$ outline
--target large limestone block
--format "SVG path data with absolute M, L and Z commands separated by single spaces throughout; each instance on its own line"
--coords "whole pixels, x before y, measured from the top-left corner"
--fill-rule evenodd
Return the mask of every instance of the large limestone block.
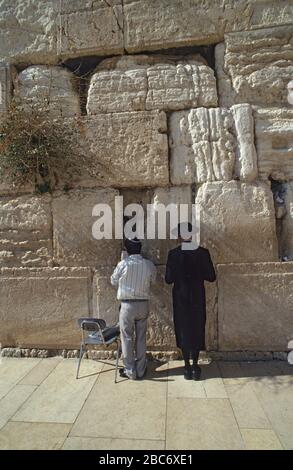
M 79 97 L 77 91 L 76 77 L 68 70 L 64 68 L 56 66 L 46 66 L 31 66 L 25 69 L 18 75 L 17 82 L 17 94 L 23 103 L 29 103 L 38 104 L 42 107 L 49 107 L 50 113 L 56 117 L 66 117 L 80 114 L 80 108 Z
M 178 240 L 170 239 L 170 222 L 168 210 L 165 216 L 164 209 L 170 204 L 188 204 L 189 220 L 191 220 L 192 191 L 191 186 L 173 186 L 175 187 L 165 188 L 144 189 L 136 190 L 123 189 L 119 192 L 123 197 L 124 208 L 131 204 L 138 204 L 142 207 L 144 214 L 144 235 L 142 252 L 145 257 L 151 260 L 156 264 L 163 265 L 167 262 L 168 251 L 176 246 Z M 152 204 L 156 212 L 156 224 L 154 236 L 154 239 L 147 239 L 148 211 L 148 206 L 149 208 Z M 166 239 L 158 239 L 158 226 L 159 218 L 157 214 L 160 206 L 161 221 L 166 221 Z
M 259 105 L 266 105 L 287 106 L 287 85 L 293 75 L 293 46 L 292 41 L 293 25 L 282 27 L 245 32 L 230 33 L 225 36 L 225 43 L 216 46 L 216 68 L 218 76 L 219 101 L 221 106 L 230 106 L 235 103 L 249 103 Z
M 91 55 L 104 55 L 119 54 L 123 53 L 123 25 L 122 4 L 122 0 L 113 0 L 109 1 L 99 0 L 92 1 L 66 0 L 61 1 L 60 25 L 57 44 L 58 53 L 62 58 L 77 57 Z
M 137 111 L 157 109 L 168 110 L 177 110 L 202 106 L 217 106 L 217 98 L 216 82 L 213 71 L 198 54 L 189 57 L 163 56 L 142 56 L 127 56 L 107 59 L 101 62 L 96 69 L 91 81 L 88 94 L 87 109 L 88 114 L 95 114 L 108 112 Z
M 169 140 L 171 149 L 171 180 L 173 184 L 190 184 L 196 182 L 201 182 L 221 180 L 228 181 L 235 177 L 244 181 L 253 181 L 257 175 L 257 163 L 254 139 L 253 119 L 250 105 L 245 104 L 229 108 L 201 108 L 172 113 L 170 120 L 170 136 Z
M 282 220 L 281 233 L 280 241 L 281 247 L 282 256 L 286 256 L 293 260 L 293 182 L 283 183 L 284 191 L 284 200 L 286 212 Z
M 219 43 L 224 37 L 224 32 L 235 31 L 240 31 L 255 28 L 261 28 L 293 22 L 293 6 L 291 0 L 282 0 L 277 2 L 273 0 L 205 0 L 200 2 L 196 0 L 124 0 L 124 21 L 125 47 L 127 51 L 131 52 L 151 50 L 182 46 L 212 44 Z
M 84 120 L 84 131 L 83 136 L 86 148 L 92 153 L 93 167 L 96 168 L 100 183 L 107 186 L 124 187 L 144 187 L 165 186 L 169 183 L 167 128 L 166 116 L 164 112 L 152 111 L 148 112 L 141 112 L 102 114 Z
M 151 202 L 155 210 L 159 215 L 159 207 L 167 208 L 169 204 L 181 204 L 188 205 L 188 219 L 184 218 L 185 214 L 183 212 L 184 221 L 191 220 L 192 189 L 191 186 L 175 186 L 168 188 L 155 188 Z M 161 224 L 159 216 L 156 215 L 157 224 L 156 231 L 156 240 L 145 240 L 144 249 L 147 255 L 151 259 L 157 264 L 165 264 L 167 260 L 169 250 L 175 248 L 178 242 L 177 240 L 171 239 L 170 230 L 174 229 L 168 214 L 166 218 L 166 239 L 159 239 L 158 224 Z M 162 213 L 162 217 L 164 217 L 164 210 Z M 178 212 L 180 212 L 180 208 L 178 206 Z
M 60 0 L 31 1 L 33 0 L 0 0 L 0 60 L 15 64 L 51 64 L 57 62 L 57 51 L 56 46 L 58 23 L 57 17 L 60 4 Z
M 52 226 L 51 203 L 51 197 L 47 195 L 43 196 L 36 196 L 24 195 L 19 197 L 0 197 L 0 266 L 4 267 L 21 266 L 29 267 L 36 266 L 46 266 L 52 262 Z
M 121 240 L 114 238 L 114 219 L 115 197 L 119 193 L 112 189 L 98 189 L 96 190 L 77 190 L 66 193 L 59 192 L 54 195 L 52 205 L 53 217 L 54 261 L 61 266 L 92 266 L 94 267 L 114 264 L 119 259 L 121 246 Z M 94 222 L 98 220 L 101 216 L 93 216 L 93 208 L 98 204 L 106 204 L 112 211 L 112 218 L 113 222 L 112 229 L 112 239 L 95 239 L 92 232 Z
M 80 332 L 77 326 L 77 319 L 82 316 L 91 316 L 92 312 L 91 275 L 90 270 L 85 268 L 1 268 L 0 273 L 0 320 L 1 324 L 0 339 L 1 347 L 8 346 L 46 348 L 56 349 L 71 348 L 78 348 L 80 341 Z
M 228 263 L 268 261 L 278 261 L 278 248 L 276 234 L 274 205 L 271 191 L 269 185 L 262 183 L 253 184 L 231 181 L 225 182 L 205 183 L 200 187 L 196 196 L 196 201 L 200 209 L 200 234 L 201 244 L 209 249 L 215 263 Z
M 293 179 L 293 109 L 279 108 L 259 108 L 254 111 L 255 119 L 255 125 L 256 143 L 258 159 L 259 178 L 266 179 L 270 177 L 275 180 L 282 181 Z
M 158 266 L 156 283 L 151 286 L 150 307 L 150 314 L 148 322 L 147 343 L 148 350 L 176 350 L 176 345 L 173 322 L 172 291 L 171 287 L 166 284 L 164 280 L 166 266 Z M 114 268 L 104 268 L 96 271 L 94 277 L 94 315 L 104 319 L 110 324 L 115 324 L 119 318 L 119 306 L 120 302 L 116 299 L 116 288 L 111 285 L 109 280 Z M 216 283 L 211 284 L 207 283 L 206 286 L 207 310 L 206 343 L 207 349 L 215 350 L 217 347 L 217 305 L 216 300 L 217 290 Z
M 218 286 L 219 290 L 218 305 L 219 331 L 219 349 L 223 351 L 228 350 L 236 351 L 243 350 L 266 351 L 286 351 L 288 342 L 293 336 L 293 262 L 284 263 L 263 263 L 218 265 Z

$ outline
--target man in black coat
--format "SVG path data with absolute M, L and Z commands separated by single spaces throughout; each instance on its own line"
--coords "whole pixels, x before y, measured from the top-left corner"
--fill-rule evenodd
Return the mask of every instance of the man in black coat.
M 174 249 L 169 251 L 166 269 L 165 280 L 167 284 L 173 284 L 173 312 L 176 341 L 177 346 L 181 349 L 185 363 L 184 372 L 185 379 L 190 380 L 190 379 L 199 380 L 201 372 L 200 368 L 197 363 L 200 350 L 205 350 L 206 303 L 204 281 L 214 282 L 216 278 L 214 267 L 208 250 L 200 246 L 192 245 L 191 237 L 188 239 L 183 239 L 182 230 L 182 226 L 178 225 L 178 229 L 180 245 Z M 192 227 L 189 222 L 187 231 L 192 232 Z M 189 242 L 192 249 L 184 249 Z M 190 364 L 190 357 L 193 361 L 192 368 Z

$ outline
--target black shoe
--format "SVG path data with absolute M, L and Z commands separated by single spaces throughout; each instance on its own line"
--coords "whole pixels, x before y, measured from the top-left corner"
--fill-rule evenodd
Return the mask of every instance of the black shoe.
M 200 380 L 201 374 L 201 368 L 197 365 L 192 367 L 192 379 L 197 381 Z
M 191 367 L 185 367 L 184 370 L 184 378 L 187 380 L 191 380 L 192 378 L 192 371 Z
M 128 377 L 126 373 L 124 368 L 121 368 L 120 367 L 119 372 L 120 377 L 127 378 L 128 378 Z

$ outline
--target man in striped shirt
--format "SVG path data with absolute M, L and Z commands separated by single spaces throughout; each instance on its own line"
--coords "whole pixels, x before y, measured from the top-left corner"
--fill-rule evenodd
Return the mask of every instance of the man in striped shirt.
M 146 374 L 146 343 L 147 321 L 149 310 L 149 298 L 150 284 L 155 281 L 156 273 L 156 268 L 152 262 L 142 257 L 140 253 L 142 245 L 140 241 L 136 239 L 131 240 L 127 239 L 125 242 L 125 246 L 128 256 L 119 262 L 111 277 L 111 281 L 112 285 L 118 286 L 117 298 L 121 301 L 119 320 L 121 335 L 122 352 L 124 363 L 124 368 L 120 371 L 120 375 L 132 379 L 140 379 Z M 135 348 L 136 360 L 133 349 L 133 333 L 134 329 L 136 334 Z

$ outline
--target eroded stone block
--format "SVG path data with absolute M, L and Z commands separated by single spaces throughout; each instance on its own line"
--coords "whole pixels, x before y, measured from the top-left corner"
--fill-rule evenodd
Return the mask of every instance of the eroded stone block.
M 274 204 L 270 186 L 264 183 L 258 183 L 250 184 L 231 181 L 229 182 L 222 182 L 206 183 L 200 186 L 196 196 L 196 202 L 200 208 L 200 234 L 201 244 L 209 249 L 215 263 L 230 263 L 268 261 L 278 261 L 278 247 L 276 233 Z
M 58 15 L 60 4 L 60 0 L 50 0 L 33 2 L 30 0 L 1 0 L 0 5 L 0 59 L 8 63 L 17 64 L 50 64 L 57 63 L 57 51 L 56 46 L 58 22 Z
M 108 112 L 137 111 L 158 109 L 163 110 L 177 110 L 202 106 L 217 106 L 217 98 L 216 82 L 213 71 L 201 56 L 197 55 L 184 57 L 176 56 L 144 56 L 128 56 L 106 59 L 100 63 L 91 79 L 88 95 L 87 108 L 88 114 L 95 114 Z
M 68 117 L 80 114 L 80 108 L 79 97 L 77 91 L 77 87 L 76 78 L 73 73 L 66 69 L 61 67 L 45 66 L 32 66 L 23 70 L 17 77 L 17 94 L 24 104 L 38 104 L 45 109 L 48 105 L 50 112 L 55 117 Z
M 279 108 L 258 108 L 254 111 L 255 119 L 255 125 L 256 143 L 258 159 L 259 178 L 266 180 L 270 177 L 278 181 L 284 181 L 293 179 L 293 109 Z
M 165 113 L 156 111 L 141 112 L 102 114 L 84 120 L 84 139 L 86 147 L 92 153 L 93 165 L 99 177 L 100 184 L 117 187 L 150 187 L 167 185 L 169 181 L 168 160 L 167 126 Z
M 277 2 L 273 0 L 224 0 L 207 0 L 200 2 L 196 0 L 145 0 L 124 0 L 124 18 L 125 46 L 128 52 L 134 52 L 182 46 L 196 45 L 215 44 L 223 40 L 225 32 L 240 31 L 293 23 L 293 7 L 290 1 L 284 0 Z
M 218 278 L 219 296 L 218 300 L 219 336 L 219 350 L 226 351 L 252 350 L 257 351 L 285 351 L 289 340 L 292 339 L 293 329 L 292 311 L 293 307 L 293 262 L 284 263 L 262 263 L 218 265 Z
M 244 181 L 253 181 L 257 175 L 256 151 L 254 145 L 254 138 L 253 119 L 250 106 L 245 104 L 228 109 L 224 108 L 200 108 L 187 111 L 176 112 L 171 115 L 170 123 L 171 169 L 171 180 L 173 184 L 188 184 L 219 180 L 228 181 L 235 177 Z
M 225 35 L 225 43 L 216 46 L 216 68 L 219 80 L 219 101 L 221 106 L 230 106 L 236 103 L 248 103 L 267 106 L 273 105 L 278 106 L 288 106 L 287 97 L 287 85 L 293 75 L 293 47 L 292 43 L 293 25 L 267 29 L 233 33 Z
M 51 197 L 47 195 L 43 196 L 35 196 L 25 195 L 18 197 L 0 197 L 0 266 L 4 267 L 21 266 L 31 267 L 32 266 L 46 266 L 52 262 L 52 226 L 51 203 Z
M 0 320 L 1 324 L 0 339 L 2 347 L 8 346 L 46 348 L 52 349 L 77 348 L 80 343 L 80 331 L 77 325 L 77 319 L 83 316 L 91 316 L 92 312 L 91 275 L 90 269 L 84 268 L 20 268 L 16 269 L 2 268 L 0 272 Z
M 120 257 L 121 240 L 110 239 L 94 239 L 92 230 L 94 223 L 99 217 L 93 215 L 93 209 L 96 204 L 105 204 L 111 208 L 114 222 L 114 215 L 115 197 L 119 193 L 113 189 L 97 190 L 70 191 L 66 193 L 55 194 L 52 201 L 53 221 L 54 253 L 54 261 L 61 266 L 90 266 L 94 267 L 115 264 Z M 114 235 L 114 224 L 111 228 Z
M 60 26 L 58 37 L 58 52 L 63 58 L 84 56 L 87 55 L 104 55 L 119 54 L 123 53 L 123 25 L 122 4 L 121 0 L 85 2 L 67 1 L 61 3 Z

